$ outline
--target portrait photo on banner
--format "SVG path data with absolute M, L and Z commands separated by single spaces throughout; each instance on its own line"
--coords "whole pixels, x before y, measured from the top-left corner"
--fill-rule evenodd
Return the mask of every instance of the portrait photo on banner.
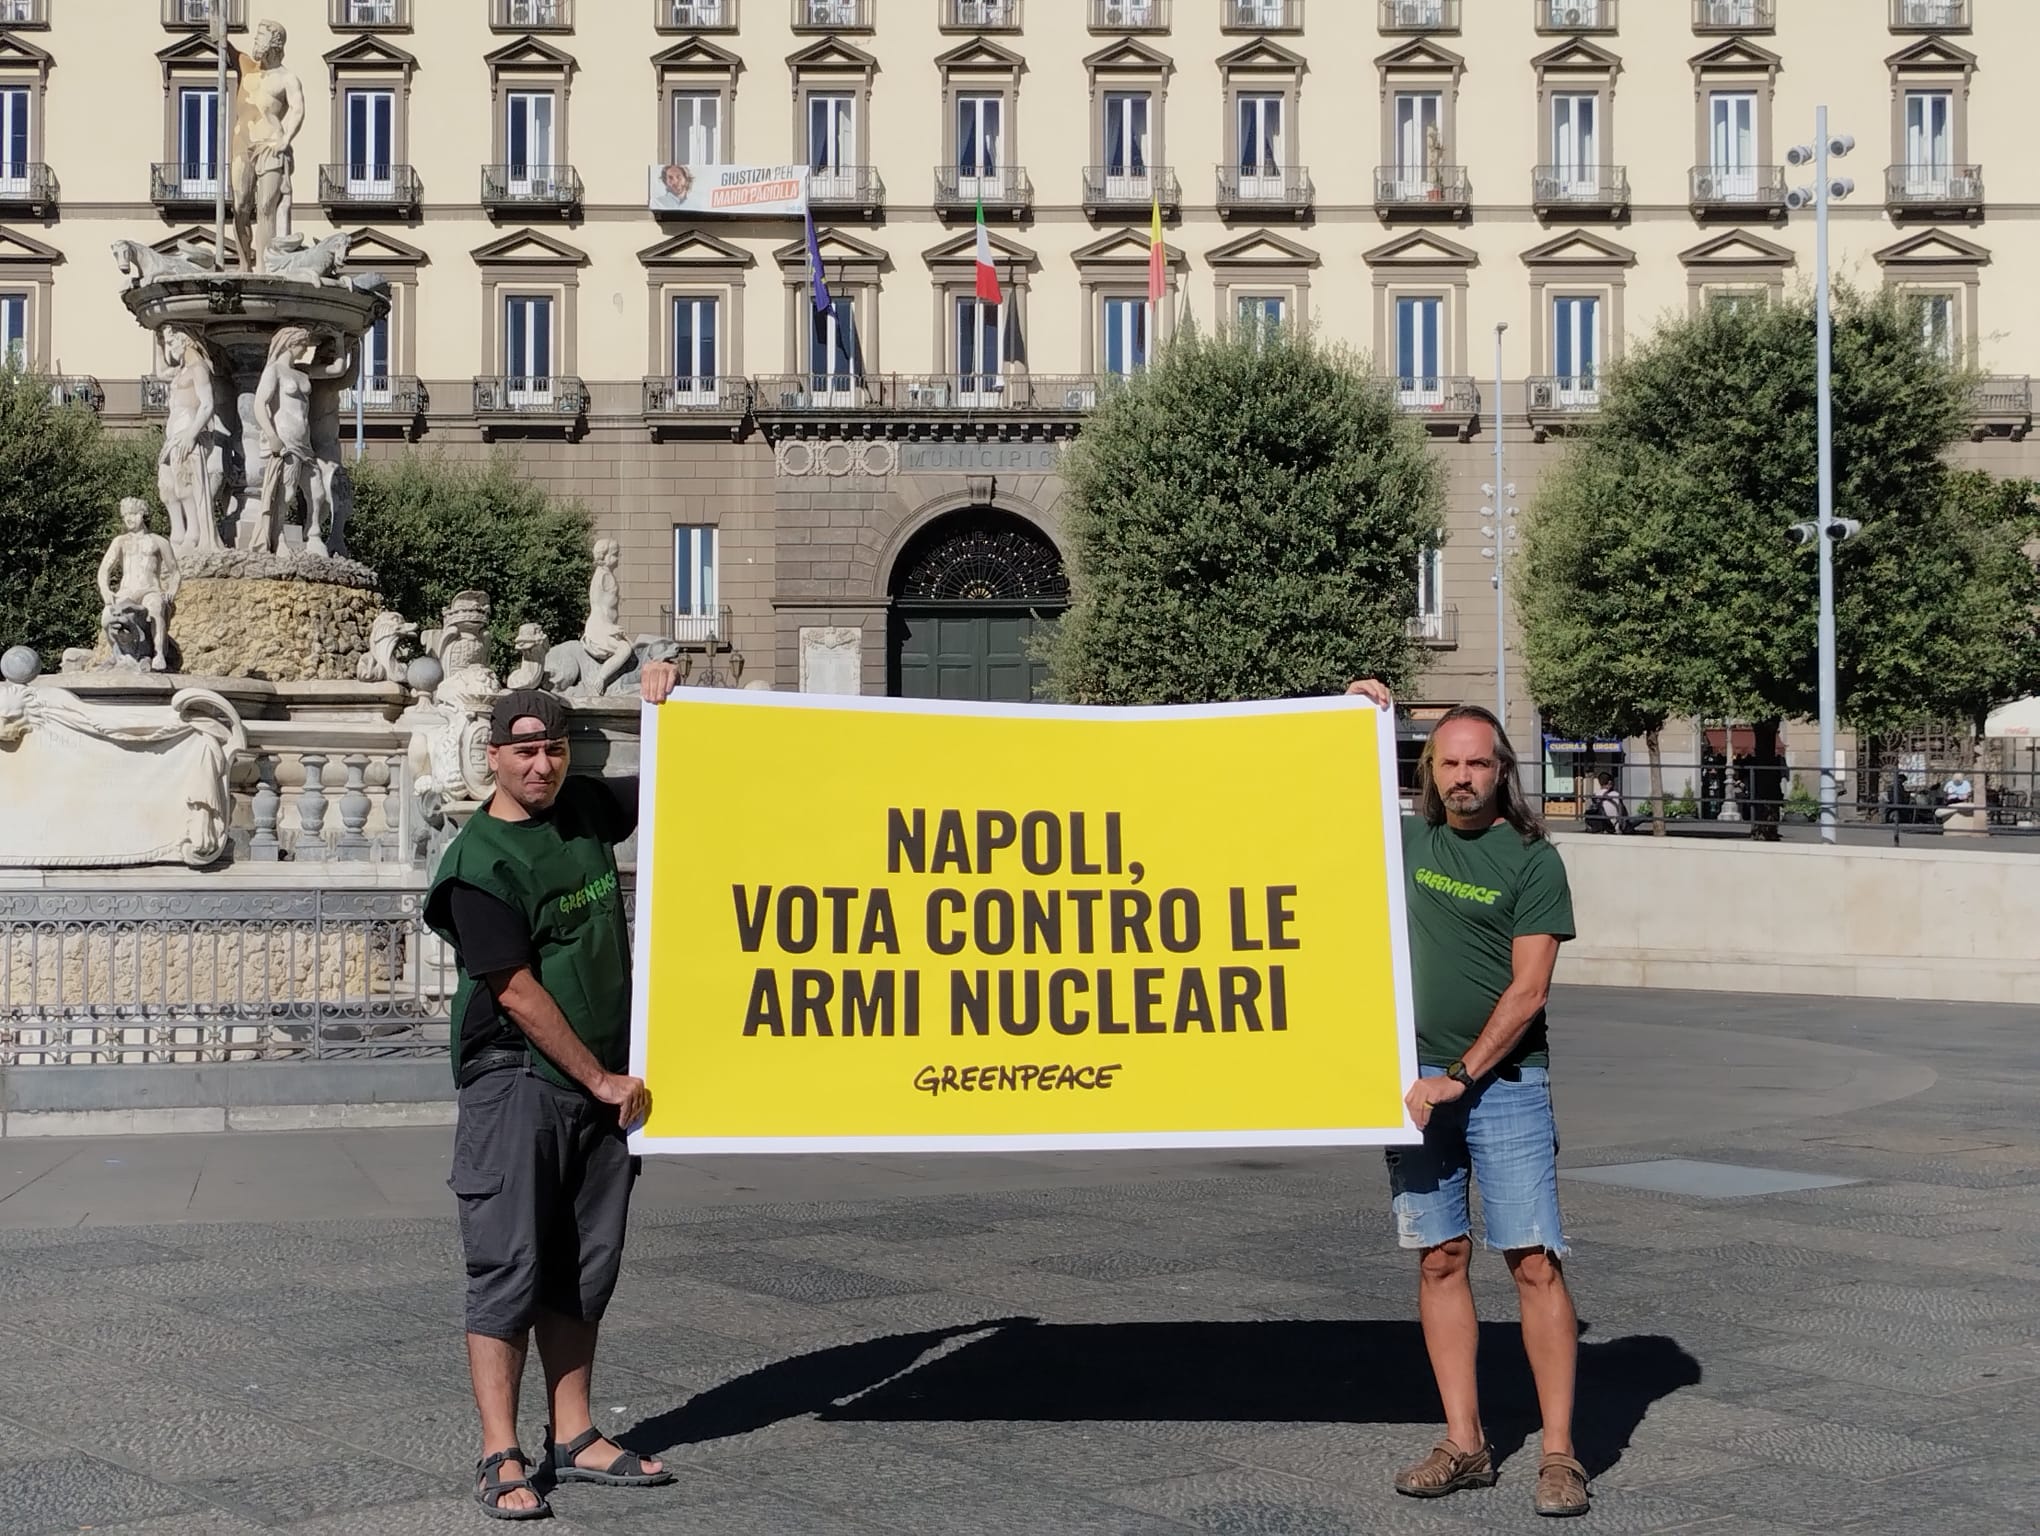
M 1392 1144 L 1417 1140 L 1401 1095 L 1416 1071 L 1393 725 L 1386 713 L 1348 698 L 1138 709 L 960 704 L 881 698 L 684 689 L 644 713 L 631 1069 L 652 1087 L 654 1112 L 632 1139 L 639 1153 L 964 1150 Z M 704 815 L 699 764 L 741 762 Z
M 648 168 L 648 207 L 652 212 L 756 217 L 801 216 L 807 211 L 807 168 L 798 164 L 764 166 L 674 162 Z

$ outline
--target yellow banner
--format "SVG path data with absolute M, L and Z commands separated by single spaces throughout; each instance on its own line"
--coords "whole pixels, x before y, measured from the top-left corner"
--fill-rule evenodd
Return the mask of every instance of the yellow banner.
M 970 705 L 687 689 L 644 714 L 633 1069 L 650 1083 L 655 1107 L 632 1143 L 639 1152 L 1024 1149 L 1399 1143 L 1417 1140 L 1401 1098 L 1416 1073 L 1392 727 L 1388 714 L 1351 699 L 1133 710 Z

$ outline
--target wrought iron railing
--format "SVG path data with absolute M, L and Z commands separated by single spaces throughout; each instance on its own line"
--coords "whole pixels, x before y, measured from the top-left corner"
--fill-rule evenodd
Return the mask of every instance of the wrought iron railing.
M 16 162 L 10 165 L 0 163 L 0 206 L 22 207 L 40 210 L 54 206 L 59 198 L 56 178 L 50 166 L 41 162 Z
M 1380 0 L 1379 31 L 1393 34 L 1406 33 L 1459 32 L 1461 24 L 1461 0 Z
M 151 201 L 160 209 L 212 206 L 215 202 L 221 168 L 208 162 L 173 162 L 154 162 L 151 167 Z
M 1628 206 L 1630 195 L 1626 165 L 1539 165 L 1533 169 L 1532 204 L 1539 213 L 1560 209 L 1617 209 Z
M 791 0 L 791 25 L 795 32 L 829 31 L 867 31 L 874 25 L 872 0 Z
M 724 604 L 704 613 L 678 613 L 669 609 L 664 611 L 668 638 L 683 646 L 704 646 L 728 641 L 732 633 L 732 609 Z
M 875 411 L 885 409 L 890 402 L 893 381 L 889 375 L 846 373 L 806 373 L 756 376 L 752 388 L 752 409 L 757 415 L 824 413 L 850 411 Z
M 1693 28 L 1696 33 L 1728 33 L 1773 32 L 1776 26 L 1776 0 L 1693 0 Z
M 98 379 L 92 376 L 58 376 L 49 379 L 50 397 L 53 403 L 60 405 L 82 405 L 97 413 L 104 409 L 105 392 Z
M 1217 169 L 1217 205 L 1223 213 L 1241 210 L 1275 210 L 1300 213 L 1309 209 L 1314 201 L 1314 190 L 1307 167 L 1297 166 L 1245 169 L 1235 165 L 1220 165 Z
M 809 206 L 817 208 L 854 208 L 872 213 L 884 208 L 885 186 L 876 167 L 867 165 L 840 165 L 810 170 L 808 181 Z
M 1170 0 L 1090 0 L 1089 27 L 1093 32 L 1164 32 L 1170 28 Z
M 989 210 L 1005 213 L 1023 212 L 1032 205 L 1033 189 L 1023 167 L 1008 165 L 986 170 L 970 170 L 949 165 L 935 167 L 935 206 L 942 212 L 969 211 L 980 203 Z
M 473 382 L 473 408 L 476 416 L 578 417 L 587 411 L 589 400 L 588 388 L 580 378 L 573 376 L 542 376 L 500 375 L 476 377 Z
M 1457 647 L 1459 639 L 1459 610 L 1454 604 L 1412 615 L 1407 624 L 1408 637 L 1426 646 L 1444 649 Z
M 1540 33 L 1614 33 L 1618 27 L 1618 0 L 1533 0 L 1533 15 L 1535 30 Z
M 1590 415 L 1599 412 L 1602 383 L 1601 376 L 1593 374 L 1534 376 L 1526 381 L 1528 410 L 1534 416 Z
M 1428 167 L 1391 165 L 1375 168 L 1375 207 L 1380 214 L 1440 212 L 1458 214 L 1470 206 L 1470 184 L 1465 166 L 1439 165 L 1434 172 Z
M 1973 26 L 1972 0 L 1890 0 L 1889 27 L 1893 32 L 1968 32 Z
M 743 414 L 749 410 L 751 401 L 751 383 L 745 376 L 665 375 L 646 377 L 642 382 L 642 412 L 649 417 Z
M 1083 199 L 1086 210 L 1147 209 L 1157 200 L 1165 213 L 1181 207 L 1180 187 L 1172 167 L 1154 166 L 1136 170 L 1120 166 L 1086 166 L 1083 172 Z
M 1951 209 L 1979 209 L 1986 199 L 1980 165 L 1922 165 L 1902 164 L 1888 167 L 1886 174 L 1886 204 L 1894 210 Z
M 941 24 L 945 30 L 982 32 L 1019 30 L 1022 24 L 1022 0 L 943 0 Z
M 574 23 L 573 0 L 491 0 L 490 24 L 494 31 L 572 31 Z
M 1696 209 L 1735 210 L 1779 210 L 1785 206 L 1785 170 L 1779 166 L 1721 167 L 1712 164 L 1692 167 L 1689 172 L 1689 204 Z
M 405 30 L 412 26 L 413 0 L 329 0 L 328 25 L 336 31 L 360 31 Z
M 1394 380 L 1399 408 L 1406 414 L 1422 416 L 1474 417 L 1481 411 L 1481 400 L 1477 386 L 1472 376 L 1401 376 Z
M 1303 25 L 1303 0 L 1221 0 L 1221 29 L 1228 32 L 1284 32 L 1300 30 Z
M 564 209 L 579 206 L 583 196 L 583 183 L 577 171 L 572 165 L 529 165 L 485 165 L 481 174 L 481 202 L 488 209 L 542 207 Z
M 17 1066 L 438 1056 L 446 1053 L 451 999 L 457 979 L 453 954 L 423 923 L 423 889 L 213 888 L 196 891 L 0 892 L 0 1065 Z
M 420 417 L 429 411 L 429 394 L 419 377 L 405 375 L 369 376 L 358 388 L 352 383 L 341 391 L 340 408 L 343 418 L 351 418 L 357 410 L 357 398 L 361 415 L 383 419 Z
M 412 164 L 324 164 L 319 167 L 318 190 L 320 203 L 327 208 L 416 208 L 422 197 L 421 179 Z
M 211 28 L 216 8 L 224 5 L 229 28 L 237 30 L 246 27 L 247 0 L 162 0 L 161 9 L 162 24 L 167 28 L 201 30 Z
M 653 0 L 655 28 L 662 32 L 727 31 L 736 30 L 738 0 Z

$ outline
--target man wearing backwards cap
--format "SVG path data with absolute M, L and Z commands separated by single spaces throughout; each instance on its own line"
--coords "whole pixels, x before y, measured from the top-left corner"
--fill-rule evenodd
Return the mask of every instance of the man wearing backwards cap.
M 428 899 L 426 918 L 459 956 L 451 1046 L 459 1107 L 449 1187 L 456 1193 L 467 1274 L 466 1349 L 483 1430 L 474 1499 L 494 1519 L 539 1519 L 551 1511 L 530 1481 L 535 1468 L 517 1442 L 518 1395 L 529 1336 L 535 1330 L 551 1398 L 544 1459 L 556 1480 L 639 1486 L 673 1481 L 659 1461 L 619 1449 L 594 1428 L 588 1395 L 598 1327 L 616 1282 L 636 1161 L 628 1154 L 626 1133 L 649 1116 L 647 1085 L 625 1072 L 631 1011 L 629 935 L 613 847 L 636 830 L 637 779 L 568 778 L 567 711 L 553 693 L 527 689 L 508 692 L 493 707 L 487 756 L 496 790 L 447 848 Z M 641 693 L 648 703 L 664 701 L 679 679 L 673 663 L 650 661 L 641 668 Z

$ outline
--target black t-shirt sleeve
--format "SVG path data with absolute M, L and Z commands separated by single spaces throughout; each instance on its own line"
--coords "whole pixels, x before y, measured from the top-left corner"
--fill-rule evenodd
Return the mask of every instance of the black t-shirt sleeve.
M 462 965 L 469 975 L 477 978 L 529 964 L 532 952 L 531 937 L 521 914 L 502 900 L 465 883 L 453 883 L 449 890 L 450 917 Z
M 589 797 L 599 834 L 606 842 L 617 843 L 629 838 L 637 830 L 639 814 L 640 776 L 605 776 L 595 781 L 603 793 Z

